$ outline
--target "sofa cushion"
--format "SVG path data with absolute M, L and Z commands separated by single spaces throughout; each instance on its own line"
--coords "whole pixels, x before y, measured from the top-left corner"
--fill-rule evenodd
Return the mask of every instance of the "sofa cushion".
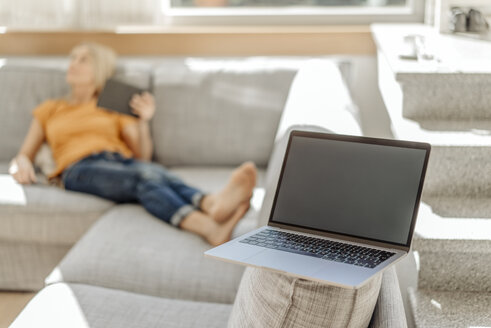
M 4 58 L 0 64 L 0 104 L 0 114 L 2 118 L 0 122 L 0 140 L 10 140 L 0 143 L 0 161 L 9 161 L 18 151 L 26 134 L 32 118 L 31 111 L 44 101 L 48 99 L 65 97 L 69 91 L 69 87 L 65 81 L 65 77 L 68 61 L 67 57 L 54 57 L 41 59 L 37 58 Z M 150 65 L 141 61 L 125 59 L 119 61 L 116 73 L 117 78 L 144 88 L 150 88 Z
M 65 245 L 41 244 L 37 242 L 21 242 L 0 240 L 0 290 L 25 291 L 39 291 L 44 285 L 44 281 L 46 277 L 67 253 L 73 244 Z
M 10 175 L 6 174 L 7 163 L 0 164 L 0 289 L 9 290 L 39 290 L 44 284 L 44 279 L 53 269 L 68 251 L 101 215 L 113 206 L 113 203 L 91 195 L 68 191 L 56 187 L 44 185 L 19 185 Z
M 67 327 L 78 328 L 130 328 L 175 327 L 183 328 L 214 327 L 225 328 L 230 313 L 231 305 L 165 299 L 104 288 L 78 284 L 54 284 L 45 288 L 37 294 L 9 327 L 16 328 L 44 327 L 57 328 L 63 328 Z
M 253 58 L 240 59 L 205 59 L 191 58 L 167 60 L 154 70 L 154 92 L 158 109 L 152 122 L 153 133 L 155 141 L 155 152 L 157 160 L 166 165 L 237 165 L 247 160 L 251 160 L 261 167 L 266 165 L 271 151 L 276 130 L 288 93 L 292 79 L 298 69 L 299 61 L 292 64 L 292 60 L 276 58 Z
M 138 205 L 118 205 L 101 218 L 70 251 L 46 280 L 48 284 L 61 281 L 101 286 L 162 297 L 196 301 L 205 301 L 221 303 L 232 303 L 234 299 L 244 268 L 237 265 L 215 261 L 204 257 L 203 253 L 211 247 L 199 236 L 173 227 L 154 217 Z
M 257 268 L 248 268 L 245 272 L 232 311 L 229 323 L 229 327 L 289 327 L 308 328 L 321 327 L 325 328 L 332 327 L 368 327 L 377 299 L 380 287 L 382 275 L 377 275 L 361 287 L 357 289 L 347 289 L 289 276 Z
M 243 269 L 237 266 L 204 259 L 203 252 L 211 247 L 198 236 L 176 229 L 162 222 L 148 213 L 140 205 L 119 205 L 102 217 L 93 227 L 74 247 L 61 262 L 48 279 L 48 283 L 59 281 L 80 282 L 144 293 L 158 296 L 229 303 L 233 301 Z M 234 168 L 175 167 L 172 171 L 189 183 L 207 192 L 218 191 L 225 183 Z M 262 199 L 261 189 L 255 189 L 251 209 L 241 221 L 234 232 L 237 236 L 256 227 L 256 214 Z M 257 187 L 261 187 L 263 183 L 264 170 L 259 170 Z
M 9 290 L 39 290 L 44 284 L 44 279 L 53 269 L 68 251 L 100 216 L 113 206 L 112 202 L 90 195 L 68 191 L 52 186 L 38 184 L 34 185 L 19 185 L 7 172 L 8 163 L 0 161 L 0 289 Z
M 4 162 L 0 167 L 0 240 L 4 241 L 27 242 L 33 242 L 54 245 L 58 244 L 71 245 L 75 243 L 100 216 L 114 205 L 112 202 L 90 195 L 76 192 L 66 191 L 60 188 L 46 185 L 20 185 L 6 172 L 7 166 Z
M 45 67 L 27 66 L 12 64 L 8 61 L 0 69 L 0 103 L 2 104 L 0 108 L 0 113 L 2 117 L 0 121 L 0 140 L 9 140 L 9 142 L 4 142 L 0 143 L 0 160 L 8 161 L 15 156 L 19 150 L 27 131 L 32 118 L 31 112 L 36 107 L 47 99 L 58 98 L 68 93 L 69 89 L 65 81 L 65 74 L 61 67 Z

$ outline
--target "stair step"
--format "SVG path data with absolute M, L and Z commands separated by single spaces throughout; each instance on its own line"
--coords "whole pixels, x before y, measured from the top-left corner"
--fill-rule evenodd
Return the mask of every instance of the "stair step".
M 424 193 L 429 196 L 482 197 L 491 197 L 491 120 L 478 122 L 440 121 L 425 121 L 417 122 L 407 119 L 391 117 L 393 133 L 397 139 L 418 141 L 431 143 L 432 147 L 424 189 Z
M 403 102 L 403 107 L 404 117 L 415 119 L 477 119 L 481 118 L 490 119 L 489 102 L 491 99 L 491 85 L 485 80 L 489 81 L 491 74 L 486 74 L 467 76 L 467 79 L 462 79 L 463 74 L 449 74 L 447 75 L 419 76 L 415 78 L 399 75 L 398 79 L 402 86 L 403 92 L 406 98 Z M 431 86 L 438 84 L 441 86 L 437 88 Z M 406 80 L 410 80 L 409 84 Z
M 491 219 L 475 218 L 444 217 L 437 214 L 427 204 L 421 203 L 413 241 L 413 250 L 417 252 L 419 259 L 418 287 L 450 291 L 456 290 L 465 291 L 491 291 Z
M 491 198 L 486 198 L 478 197 L 480 198 L 452 197 L 446 197 L 442 196 L 438 197 L 425 196 L 423 198 L 423 202 L 430 206 L 431 206 L 433 212 L 443 217 L 464 218 L 491 218 Z
M 460 37 L 455 35 L 438 33 L 436 29 L 428 25 L 418 24 L 376 24 L 371 26 L 372 32 L 378 51 L 378 70 L 380 89 L 386 103 L 399 108 L 401 116 L 416 119 L 480 119 L 484 118 L 491 119 L 490 102 L 491 104 L 491 86 L 489 82 L 491 75 L 491 62 L 489 54 L 491 50 L 491 43 L 486 41 Z M 407 35 L 423 35 L 427 38 L 430 50 L 439 60 L 429 61 L 408 60 L 400 58 L 401 50 L 407 48 L 404 40 Z
M 491 293 L 455 292 L 445 292 L 422 289 L 415 290 L 409 287 L 408 292 L 415 327 L 420 328 L 447 327 L 445 328 L 460 327 L 491 327 Z

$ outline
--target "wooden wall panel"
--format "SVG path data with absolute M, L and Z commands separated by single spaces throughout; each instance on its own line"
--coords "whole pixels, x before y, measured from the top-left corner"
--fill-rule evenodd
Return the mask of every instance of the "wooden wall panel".
M 340 54 L 375 54 L 375 46 L 368 26 L 332 26 L 324 27 L 199 27 L 156 29 L 141 29 L 130 32 L 120 33 L 113 31 L 10 31 L 0 34 L 0 55 L 54 55 L 67 54 L 74 45 L 84 41 L 90 41 L 99 42 L 112 47 L 121 55 L 171 55 L 220 56 L 266 55 L 317 55 Z

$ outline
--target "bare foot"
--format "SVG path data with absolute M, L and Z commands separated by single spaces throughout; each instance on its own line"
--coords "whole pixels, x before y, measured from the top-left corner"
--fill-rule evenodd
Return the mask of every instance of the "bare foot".
M 217 225 L 217 228 L 210 232 L 205 238 L 212 246 L 218 246 L 230 240 L 232 235 L 233 230 L 237 224 L 247 211 L 249 207 L 248 203 L 240 204 L 231 217 L 225 222 Z
M 216 222 L 221 223 L 227 221 L 233 214 L 234 216 L 239 205 L 245 202 L 249 203 L 251 197 L 256 183 L 257 170 L 253 162 L 246 162 L 233 171 L 226 186 L 219 192 L 205 197 L 202 205 L 204 211 L 214 218 Z

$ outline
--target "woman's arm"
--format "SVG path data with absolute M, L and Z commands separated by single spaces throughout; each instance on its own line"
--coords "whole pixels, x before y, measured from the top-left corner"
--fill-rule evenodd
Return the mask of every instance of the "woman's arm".
M 35 117 L 31 123 L 30 127 L 19 152 L 18 153 L 11 162 L 9 166 L 9 172 L 18 183 L 27 184 L 37 181 L 36 180 L 33 164 L 34 159 L 42 143 L 44 142 L 45 138 L 44 132 L 41 125 Z
M 153 142 L 150 133 L 149 120 L 153 117 L 155 110 L 155 104 L 153 96 L 150 93 L 146 92 L 142 95 L 135 95 L 130 102 L 130 106 L 133 108 L 133 112 L 139 116 L 138 123 L 126 126 L 123 131 L 123 138 L 125 142 L 130 148 L 135 156 L 137 158 L 149 161 L 152 157 L 153 149 Z
M 137 124 L 132 124 L 125 127 L 122 134 L 124 142 L 126 143 L 136 158 L 144 160 L 150 161 L 152 156 L 153 150 L 153 143 L 150 134 L 150 130 L 148 122 L 139 120 Z

